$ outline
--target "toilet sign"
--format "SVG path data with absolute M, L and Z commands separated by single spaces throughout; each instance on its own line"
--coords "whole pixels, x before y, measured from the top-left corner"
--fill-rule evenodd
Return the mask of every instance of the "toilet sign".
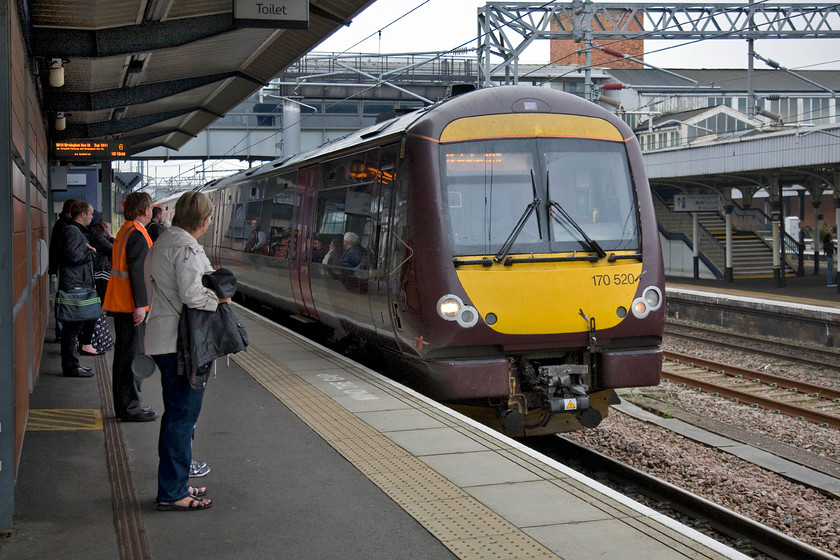
M 286 28 L 305 29 L 309 27 L 309 0 L 234 0 L 234 24 L 240 27 Z

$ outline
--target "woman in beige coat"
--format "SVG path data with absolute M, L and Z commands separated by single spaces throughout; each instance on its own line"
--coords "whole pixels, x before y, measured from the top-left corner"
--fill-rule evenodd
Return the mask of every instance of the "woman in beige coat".
M 184 510 L 195 511 L 210 507 L 213 502 L 205 497 L 206 488 L 189 487 L 192 434 L 200 412 L 204 390 L 191 387 L 187 377 L 178 374 L 178 325 L 180 313 L 183 306 L 214 312 L 220 303 L 231 303 L 230 298 L 218 299 L 215 293 L 202 285 L 202 275 L 213 271 L 203 248 L 197 241 L 209 227 L 213 206 L 207 195 L 191 191 L 182 195 L 176 204 L 172 226 L 162 233 L 150 250 L 145 269 L 149 285 L 150 303 L 145 338 L 146 354 L 151 355 L 161 372 L 164 406 L 159 442 L 158 509 L 162 511 Z

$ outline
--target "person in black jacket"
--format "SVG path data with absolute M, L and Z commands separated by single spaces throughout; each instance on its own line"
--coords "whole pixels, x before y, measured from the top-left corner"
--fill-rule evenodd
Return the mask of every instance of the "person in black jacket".
M 112 266 L 112 257 L 114 238 L 111 232 L 110 223 L 102 221 L 102 213 L 94 211 L 94 216 L 89 228 L 89 242 L 95 248 L 97 253 L 94 262 L 94 276 L 97 293 L 103 303 Z M 92 340 L 92 344 L 96 351 L 101 353 L 111 349 L 114 345 L 107 321 L 103 311 L 96 323 Z
M 159 236 L 165 229 L 162 223 L 162 217 L 163 209 L 154 205 L 151 220 L 146 229 L 152 241 L 156 241 Z
M 69 290 L 76 287 L 95 289 L 93 263 L 96 253 L 95 249 L 88 243 L 87 228 L 93 217 L 93 208 L 87 201 L 79 200 L 72 204 L 70 210 L 71 219 L 66 226 L 61 237 L 61 251 L 57 261 L 57 270 L 60 290 Z M 62 327 L 61 336 L 61 362 L 63 375 L 69 377 L 89 377 L 93 375 L 92 369 L 81 365 L 75 354 L 77 338 L 81 340 L 83 353 L 95 355 L 97 351 L 90 345 L 95 324 L 94 320 L 81 322 L 65 322 Z
M 57 219 L 54 225 L 50 237 L 48 274 L 57 276 L 60 257 L 62 252 L 63 244 L 63 234 L 64 230 L 71 220 L 70 211 L 75 199 L 66 199 L 63 204 L 62 210 Z M 56 342 L 60 342 L 61 338 L 61 323 L 56 317 L 55 322 L 55 338 Z
M 365 249 L 361 246 L 358 234 L 351 232 L 345 232 L 343 239 L 344 252 L 341 258 L 340 266 L 351 268 L 360 268 L 363 264 L 366 253 Z
M 94 262 L 94 272 L 96 288 L 98 294 L 101 300 L 104 301 L 107 286 L 112 266 L 112 258 L 113 244 L 115 240 L 111 232 L 110 223 L 102 221 L 102 217 L 101 213 L 94 211 L 94 217 L 89 228 L 89 236 L 90 242 L 97 252 Z
M 150 222 L 152 215 L 152 199 L 148 193 L 136 191 L 129 194 L 123 202 L 123 216 L 125 220 L 115 238 L 112 255 L 112 270 L 102 308 L 112 317 L 115 335 L 115 344 L 112 367 L 112 386 L 114 415 L 124 422 L 144 422 L 156 420 L 159 414 L 142 403 L 142 378 L 134 375 L 131 365 L 136 356 L 144 354 L 145 321 L 149 300 L 145 282 L 144 269 L 146 257 L 153 243 L 145 228 Z

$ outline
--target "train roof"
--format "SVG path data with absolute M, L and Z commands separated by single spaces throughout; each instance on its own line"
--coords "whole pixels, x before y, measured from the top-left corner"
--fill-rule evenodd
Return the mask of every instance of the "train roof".
M 373 144 L 377 143 L 384 137 L 398 135 L 404 132 L 424 113 L 436 105 L 415 109 L 408 113 L 396 116 L 346 135 L 337 139 L 328 141 L 314 149 L 278 159 L 208 183 L 201 189 L 210 189 L 230 183 L 242 181 L 253 176 L 259 176 L 282 168 L 293 167 L 302 162 L 328 154 L 341 151 L 348 148 L 369 143 Z
M 198 190 L 211 190 L 221 186 L 248 180 L 253 177 L 271 173 L 284 168 L 293 168 L 304 162 L 314 160 L 352 148 L 378 144 L 389 138 L 403 134 L 421 121 L 427 122 L 426 117 L 441 117 L 435 128 L 444 126 L 456 118 L 512 111 L 514 101 L 523 98 L 538 98 L 554 102 L 561 101 L 563 112 L 606 119 L 617 127 L 626 138 L 634 134 L 625 123 L 612 113 L 597 105 L 572 94 L 544 87 L 521 85 L 513 85 L 481 89 L 446 98 L 431 105 L 396 116 L 325 143 L 314 149 L 278 159 L 208 183 Z

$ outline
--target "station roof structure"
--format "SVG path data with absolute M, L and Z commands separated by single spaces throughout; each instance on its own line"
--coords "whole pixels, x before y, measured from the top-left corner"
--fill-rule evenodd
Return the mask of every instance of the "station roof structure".
M 643 93 L 651 91 L 660 93 L 669 89 L 713 93 L 746 92 L 748 88 L 748 73 L 743 69 L 690 69 L 670 68 L 666 71 L 659 69 L 633 69 L 611 68 L 607 71 L 611 78 L 636 90 Z M 780 93 L 785 94 L 824 94 L 834 97 L 834 92 L 840 91 L 840 70 L 800 70 L 791 73 L 768 69 L 755 69 L 754 74 L 754 86 L 757 93 L 762 94 Z
M 124 142 L 128 155 L 161 146 L 178 149 L 342 26 L 346 25 L 374 0 L 309 0 L 308 5 L 308 28 L 245 27 L 234 21 L 233 0 L 25 0 L 28 41 L 38 79 L 36 87 L 49 120 L 51 140 L 114 141 Z M 62 86 L 51 85 L 51 76 L 63 75 Z M 59 115 L 64 117 L 62 131 L 53 127 Z M 50 73 L 60 65 L 61 71 Z

